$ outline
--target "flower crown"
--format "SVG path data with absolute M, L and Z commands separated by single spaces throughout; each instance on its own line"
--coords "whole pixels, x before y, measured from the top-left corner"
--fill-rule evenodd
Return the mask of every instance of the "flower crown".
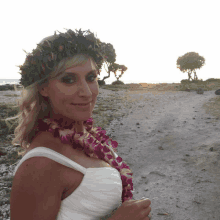
M 22 84 L 25 88 L 36 82 L 41 81 L 45 79 L 49 76 L 50 72 L 54 71 L 59 62 L 65 58 L 72 57 L 77 54 L 86 54 L 93 58 L 98 67 L 100 75 L 100 70 L 104 61 L 106 62 L 113 63 L 115 62 L 116 54 L 114 48 L 110 43 L 106 44 L 107 43 L 102 42 L 97 38 L 94 35 L 90 30 L 84 31 L 78 30 L 75 32 L 70 29 L 68 31 L 66 28 L 67 32 L 58 34 L 54 33 L 53 39 L 48 40 L 46 39 L 41 43 L 37 44 L 37 48 L 32 51 L 32 53 L 27 53 L 26 59 L 23 65 L 18 66 L 21 70 L 20 74 L 21 74 L 20 84 Z M 84 35 L 85 32 L 88 34 Z

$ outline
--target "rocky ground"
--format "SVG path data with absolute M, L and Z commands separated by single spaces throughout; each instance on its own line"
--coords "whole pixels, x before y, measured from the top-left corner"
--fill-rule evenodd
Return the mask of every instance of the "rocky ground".
M 203 219 L 207 220 L 212 219 L 220 220 L 220 145 L 219 134 L 220 120 L 207 113 L 203 107 L 203 103 L 209 103 L 212 98 L 216 97 L 213 91 L 205 91 L 203 95 L 196 94 L 196 91 L 186 92 L 157 92 L 141 90 L 135 91 L 113 91 L 102 89 L 101 88 L 93 114 L 95 122 L 95 126 L 99 126 L 107 131 L 107 135 L 118 142 L 118 154 L 128 163 L 134 174 L 134 199 L 139 199 L 144 196 L 151 200 L 152 216 L 152 220 L 198 220 Z M 0 157 L 0 177 L 1 181 L 0 190 L 0 219 L 9 219 L 10 203 L 10 194 L 13 177 L 13 172 L 17 162 L 22 158 L 17 155 L 16 147 L 11 146 L 10 141 L 14 135 L 0 135 L 0 148 L 4 150 L 6 154 Z M 4 100 L 0 98 L 0 103 Z M 0 93 L 0 97 L 4 96 Z M 11 101 L 9 99 L 3 101 Z

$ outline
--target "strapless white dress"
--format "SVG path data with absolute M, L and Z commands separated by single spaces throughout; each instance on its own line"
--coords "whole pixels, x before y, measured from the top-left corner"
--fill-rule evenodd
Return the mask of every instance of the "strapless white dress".
M 65 199 L 61 201 L 61 206 L 58 214 L 56 220 L 101 220 L 108 219 L 115 210 L 122 204 L 121 200 L 122 192 L 123 188 L 120 174 L 117 169 L 111 167 L 91 168 L 85 168 L 61 154 L 57 153 L 57 152 L 45 147 L 37 147 L 27 153 L 20 161 L 16 167 L 14 172 L 14 176 L 19 166 L 26 160 L 32 157 L 46 157 L 55 161 L 63 165 L 74 169 L 83 173 L 84 177 L 81 183 L 75 191 Z M 118 156 L 114 151 L 116 157 Z

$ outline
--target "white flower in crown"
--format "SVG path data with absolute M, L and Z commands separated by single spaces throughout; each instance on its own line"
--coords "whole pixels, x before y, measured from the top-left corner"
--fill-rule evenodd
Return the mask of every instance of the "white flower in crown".
M 72 134 L 75 132 L 69 129 L 64 129 L 66 130 L 60 130 L 59 132 L 61 136 L 65 136 L 71 134 Z

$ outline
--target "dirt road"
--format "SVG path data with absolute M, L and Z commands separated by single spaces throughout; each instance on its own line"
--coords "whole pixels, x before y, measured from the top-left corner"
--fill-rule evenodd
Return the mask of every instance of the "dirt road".
M 131 92 L 124 93 L 126 94 L 123 98 L 132 103 L 133 106 L 127 116 L 112 121 L 107 132 L 112 138 L 118 142 L 118 153 L 129 165 L 133 172 L 134 194 L 134 199 L 140 199 L 144 197 L 151 199 L 152 216 L 152 220 L 209 220 L 213 219 L 220 220 L 220 120 L 215 120 L 213 116 L 205 113 L 205 109 L 201 107 L 212 98 L 216 96 L 213 91 L 208 91 L 201 95 L 191 92 L 190 93 L 184 92 L 147 93 Z

